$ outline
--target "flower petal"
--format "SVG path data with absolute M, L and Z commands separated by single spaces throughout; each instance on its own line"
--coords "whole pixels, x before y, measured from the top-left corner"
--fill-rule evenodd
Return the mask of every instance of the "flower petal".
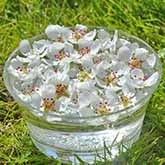
M 96 35 L 96 29 L 94 29 L 94 30 L 84 35 L 83 39 L 90 41 L 94 39 Z
M 64 44 L 59 42 L 55 42 L 48 47 L 48 52 L 50 56 L 53 56 L 64 48 Z
M 78 112 L 80 116 L 81 117 L 85 117 L 94 116 L 95 115 L 94 111 L 90 110 L 92 109 L 88 107 L 83 107 L 85 108 L 79 108 Z
M 69 81 L 69 76 L 67 74 L 59 73 L 57 75 L 58 83 L 65 84 L 63 85 L 68 85 Z
M 101 48 L 100 41 L 97 39 L 92 43 L 91 48 L 90 54 L 93 54 L 91 55 L 96 54 L 97 54 L 100 48 Z
M 136 51 L 133 53 L 135 53 L 135 57 L 140 60 L 144 61 L 146 59 L 148 52 L 149 51 L 144 48 L 138 48 L 134 50 Z
M 34 106 L 36 108 L 40 108 L 41 102 L 41 96 L 37 93 L 35 93 L 31 95 L 31 102 L 32 106 Z
M 148 79 L 144 81 L 144 86 L 148 86 L 146 87 L 151 86 L 155 84 L 156 84 L 159 78 L 159 74 L 160 73 L 156 72 L 152 74 Z
M 125 96 L 130 97 L 128 98 L 135 96 L 136 91 L 135 90 L 131 85 L 125 83 L 122 87 L 122 91 L 124 95 Z
M 31 48 L 30 44 L 28 40 L 22 40 L 19 45 L 19 49 L 22 54 L 25 55 L 30 52 Z
M 130 73 L 132 78 L 135 79 L 140 79 L 138 80 L 142 79 L 141 80 L 144 78 L 144 74 L 142 70 L 140 69 L 136 69 L 136 68 L 130 71 L 132 72 Z
M 113 106 L 119 102 L 118 96 L 117 96 L 116 92 L 115 92 L 110 88 L 106 88 L 105 91 L 105 95 L 108 100 L 108 103 L 112 106 Z
M 15 59 L 18 60 L 20 64 L 18 65 L 22 66 L 24 62 L 25 63 L 28 63 L 32 61 L 30 58 L 17 56 L 16 57 Z M 29 57 L 29 56 L 28 55 L 28 57 Z M 22 63 L 22 64 L 21 65 L 21 63 Z
M 135 88 L 143 88 L 144 86 L 144 81 L 142 80 L 137 79 L 133 79 L 132 81 L 131 79 L 131 84 L 129 84 Z
M 103 64 L 104 63 L 102 63 L 98 64 L 95 68 L 92 69 L 92 75 L 95 76 L 99 77 L 100 78 L 104 78 L 106 75 L 106 70 Z
M 125 46 L 123 46 L 119 48 L 117 53 L 118 57 L 118 59 L 122 61 L 127 61 L 125 62 L 129 61 L 129 60 L 131 56 L 131 52 L 129 48 Z
M 133 43 L 128 46 L 131 51 L 135 51 L 135 49 L 139 48 L 139 47 L 138 43 Z
M 64 50 L 67 55 L 70 56 L 70 53 L 71 55 L 74 51 L 73 45 L 68 42 L 66 42 L 64 46 Z
M 42 98 L 46 98 L 50 100 L 51 99 L 53 98 L 54 100 L 55 94 L 55 86 L 51 84 L 44 84 L 44 87 L 43 85 L 41 90 Z
M 77 81 L 77 89 L 82 92 L 85 91 L 90 91 L 94 89 L 95 89 L 95 81 L 93 80 L 88 80 L 84 82 L 80 82 L 78 83 Z
M 48 38 L 53 40 L 57 38 L 59 34 L 59 29 L 60 31 L 61 26 L 57 25 L 51 25 L 47 26 L 47 27 L 45 31 L 46 35 L 47 33 Z
M 109 40 L 111 37 L 109 33 L 103 29 L 101 29 L 99 30 L 97 36 L 98 34 L 98 39 L 103 40 Z
M 115 31 L 111 44 L 110 48 L 110 52 L 115 53 L 116 52 L 116 48 L 118 39 L 118 30 L 115 30 Z
M 35 57 L 31 58 L 31 60 L 28 65 L 28 67 L 32 69 L 35 68 L 41 64 L 41 61 L 39 56 L 33 56 Z
M 117 77 L 121 75 L 124 75 L 129 73 L 130 69 L 128 66 L 129 65 L 127 65 L 123 62 L 118 62 L 114 64 L 113 64 L 111 68 L 111 69 L 115 74 Z
M 151 54 L 146 58 L 145 62 L 146 61 L 151 68 L 153 68 L 155 66 L 156 62 L 156 58 L 155 54 Z
M 91 47 L 90 46 L 92 45 L 92 41 L 89 41 L 83 38 L 81 40 L 80 38 L 78 42 L 79 48 Z
M 127 82 L 127 78 L 124 76 L 122 76 L 118 78 L 117 83 L 118 85 L 122 86 Z
M 79 94 L 79 102 L 80 108 L 82 108 L 86 107 L 90 104 L 97 101 L 99 99 L 98 95 L 94 92 L 85 91 L 87 92 L 83 92 Z
M 87 31 L 88 28 L 86 28 L 88 27 L 80 24 L 76 24 L 75 29 L 77 31 L 84 30 L 82 31 Z
M 44 53 L 44 51 L 50 44 L 51 43 L 47 40 L 41 39 L 43 40 L 34 41 L 32 45 L 33 49 L 35 53 L 40 54 Z
M 129 47 L 131 43 L 125 39 L 121 38 L 120 38 L 117 43 L 117 47 L 120 48 L 118 47 L 123 47 L 124 46 Z

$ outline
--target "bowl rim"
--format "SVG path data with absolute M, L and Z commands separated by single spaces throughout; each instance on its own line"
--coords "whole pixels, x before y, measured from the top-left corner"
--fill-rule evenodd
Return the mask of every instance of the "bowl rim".
M 70 116 L 58 114 L 54 112 L 48 112 L 37 110 L 37 108 L 30 106 L 26 103 L 23 103 L 12 91 L 12 87 L 11 89 L 9 79 L 8 68 L 7 70 L 10 61 L 15 55 L 19 50 L 18 46 L 9 56 L 5 63 L 4 67 L 3 76 L 5 85 L 8 90 L 10 94 L 14 99 L 14 100 L 22 106 L 29 110 L 31 112 L 39 112 L 43 116 L 47 115 L 48 116 L 55 117 L 55 119 L 69 119 L 73 120 L 90 119 L 94 119 L 102 117 L 106 117 L 111 116 L 116 114 L 120 114 L 121 112 L 125 112 L 132 109 L 133 107 L 137 107 L 140 106 L 139 108 L 143 106 L 150 98 L 158 86 L 161 80 L 162 74 L 162 65 L 159 57 L 155 50 L 147 43 L 143 40 L 136 36 L 130 34 L 126 32 L 119 29 L 109 28 L 110 27 L 96 26 L 86 26 L 90 29 L 94 29 L 92 28 L 99 29 L 104 29 L 110 32 L 118 31 L 120 37 L 120 33 L 121 34 L 125 37 L 129 37 L 129 39 L 132 39 L 141 43 L 148 49 L 156 56 L 156 62 L 155 66 L 157 66 L 158 67 L 159 77 L 157 81 L 152 87 L 152 91 L 149 91 L 149 94 L 144 96 L 142 100 L 137 101 L 134 105 L 131 105 L 127 107 L 123 108 L 118 111 L 109 113 L 110 114 L 105 114 L 89 116 L 79 117 L 81 116 Z M 27 39 L 30 41 L 34 41 L 39 38 L 42 39 L 44 38 L 42 37 L 47 37 L 45 33 L 42 33 Z M 144 102 L 142 105 L 139 103 Z M 71 27 L 66 27 L 69 28 L 73 28 Z

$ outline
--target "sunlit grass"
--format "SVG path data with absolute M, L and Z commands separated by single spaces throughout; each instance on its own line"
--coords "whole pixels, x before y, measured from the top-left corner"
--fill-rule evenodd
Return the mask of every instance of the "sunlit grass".
M 51 164 L 60 165 L 60 162 L 46 157 L 35 148 L 30 139 L 28 131 L 24 121 L 21 116 L 18 106 L 12 99 L 7 92 L 4 86 L 2 76 L 2 70 L 5 60 L 9 55 L 18 45 L 21 39 L 29 38 L 43 32 L 45 28 L 48 24 L 59 24 L 67 26 L 71 26 L 79 23 L 89 25 L 110 27 L 120 29 L 143 39 L 153 47 L 157 51 L 159 51 L 165 47 L 165 0 L 76 0 L 11 0 L 1 0 L 0 3 L 0 164 L 15 164 L 44 165 Z M 148 107 L 140 140 L 130 149 L 126 153 L 122 153 L 116 161 L 116 164 L 161 164 L 165 163 L 165 144 L 164 140 L 165 130 L 165 76 L 163 74 L 161 83 L 152 98 Z M 163 65 L 163 73 L 165 73 L 165 51 L 161 53 L 161 58 Z M 103 162 L 96 162 L 96 164 L 110 165 L 110 161 L 106 160 Z

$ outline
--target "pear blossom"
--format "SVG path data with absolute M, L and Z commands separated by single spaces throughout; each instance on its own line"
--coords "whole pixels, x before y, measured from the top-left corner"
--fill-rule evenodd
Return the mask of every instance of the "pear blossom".
M 72 35 L 70 37 L 69 41 L 74 44 L 75 44 L 81 39 L 89 41 L 91 41 L 95 38 L 96 34 L 96 30 L 92 31 L 87 33 L 88 28 L 86 26 L 77 24 L 73 30 Z
M 109 114 L 130 106 L 134 105 L 152 92 L 152 87 L 156 85 L 160 77 L 160 73 L 155 68 L 157 60 L 156 55 L 137 43 L 118 36 L 118 32 L 117 30 L 111 35 L 107 30 L 102 28 L 92 30 L 83 25 L 78 24 L 73 28 L 69 28 L 57 25 L 50 25 L 46 28 L 45 33 L 48 39 L 41 39 L 31 43 L 27 40 L 22 40 L 19 45 L 19 51 L 21 52 L 11 59 L 8 71 L 11 76 L 11 82 L 14 91 L 20 100 L 34 108 L 43 111 L 62 114 L 68 116 L 83 117 Z
M 54 109 L 55 99 L 56 94 L 55 91 L 56 89 L 54 85 L 50 84 L 44 84 L 41 88 L 41 93 L 42 101 L 41 105 L 42 103 L 41 107 L 45 110 L 48 111 L 46 110 L 50 110 Z
M 59 73 L 59 72 L 53 75 L 47 76 L 46 82 L 51 84 L 55 86 L 56 90 L 55 91 L 56 95 L 59 97 L 63 95 L 67 95 L 67 91 L 69 80 L 69 76 L 65 74 Z
M 97 54 L 99 50 L 101 45 L 100 46 L 99 40 L 91 41 L 89 41 L 85 39 L 80 39 L 78 42 L 79 50 L 80 58 L 81 58 L 86 55 L 92 55 Z
M 29 59 L 26 60 L 28 61 L 22 61 L 21 58 L 14 58 L 16 59 L 12 59 L 10 65 L 8 69 L 11 74 L 15 77 L 19 78 L 21 80 L 25 80 L 34 79 L 36 77 L 36 73 L 35 69 L 33 69 L 27 66 L 30 65 L 30 61 L 28 65 L 28 63 Z

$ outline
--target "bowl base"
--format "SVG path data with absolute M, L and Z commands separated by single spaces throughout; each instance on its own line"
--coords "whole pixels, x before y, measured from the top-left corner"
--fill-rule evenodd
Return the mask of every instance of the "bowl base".
M 99 161 L 103 161 L 104 163 L 105 151 L 106 153 L 106 159 L 109 160 L 113 161 L 116 156 L 118 155 L 119 151 L 119 145 L 116 145 L 110 148 L 111 156 L 107 151 L 103 150 L 99 151 L 83 152 L 72 152 L 65 150 L 60 149 L 53 146 L 53 147 L 46 144 L 46 145 L 38 141 L 32 137 L 31 138 L 36 147 L 44 154 L 49 157 L 59 160 L 63 163 L 71 163 L 72 165 L 76 165 L 80 164 L 81 159 L 84 163 L 93 164 L 96 160 Z M 126 148 L 130 148 L 134 142 L 136 142 L 139 138 L 141 131 L 142 130 L 138 130 L 134 136 L 128 141 L 123 143 L 124 146 L 123 151 L 124 153 L 126 150 Z M 116 162 L 116 159 L 115 160 Z

